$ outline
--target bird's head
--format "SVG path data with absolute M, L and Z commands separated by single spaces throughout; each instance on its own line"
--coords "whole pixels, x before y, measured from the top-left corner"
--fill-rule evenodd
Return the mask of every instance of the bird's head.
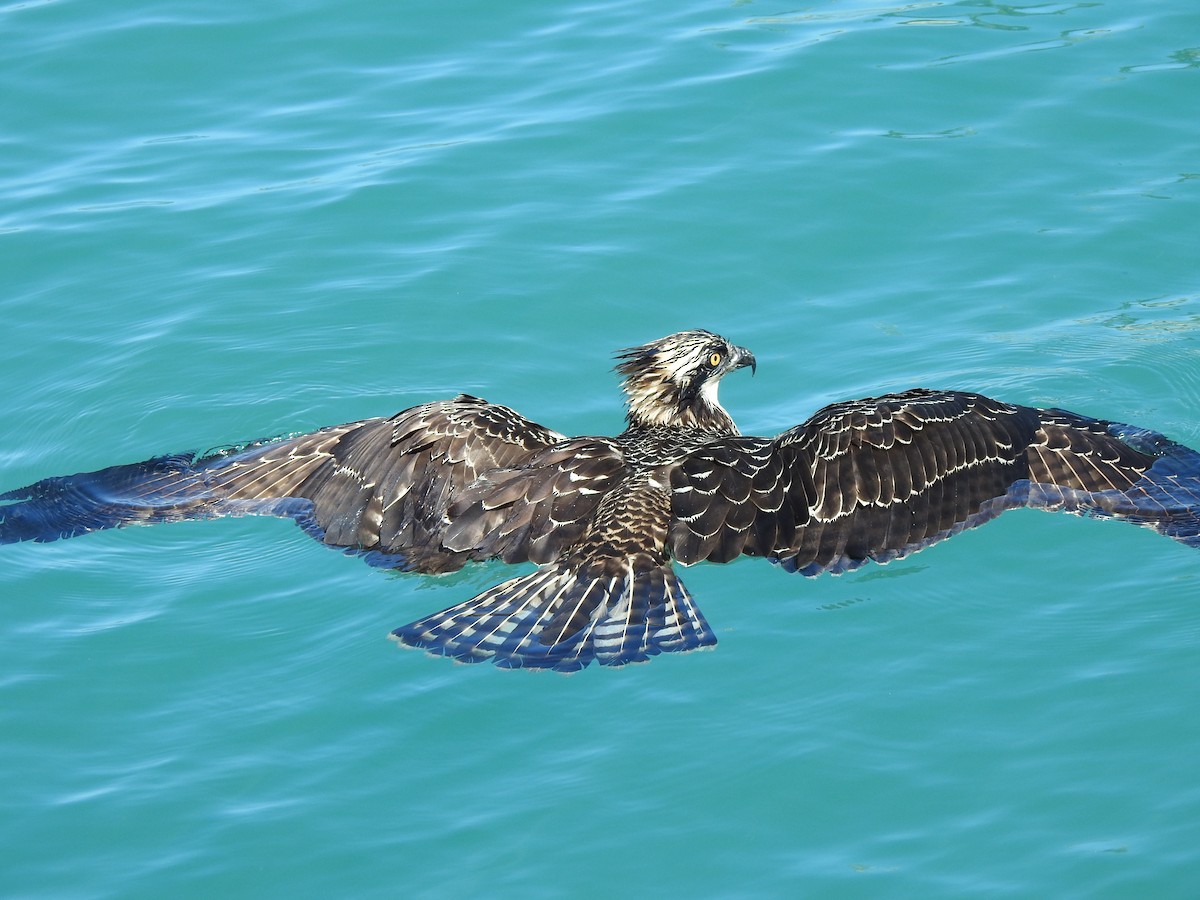
M 677 425 L 737 434 L 737 429 L 729 415 L 720 405 L 717 395 L 719 381 L 726 373 L 748 366 L 754 370 L 756 362 L 752 353 L 709 331 L 693 330 L 670 335 L 643 345 L 619 351 L 616 369 L 623 376 L 628 408 L 627 418 L 630 426 Z

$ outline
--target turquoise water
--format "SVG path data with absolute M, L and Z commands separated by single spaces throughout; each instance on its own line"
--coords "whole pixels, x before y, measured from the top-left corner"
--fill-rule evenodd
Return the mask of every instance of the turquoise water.
M 614 433 L 622 422 L 610 352 L 686 326 L 714 328 L 757 353 L 759 373 L 728 378 L 721 396 L 745 432 L 777 433 L 833 400 L 919 385 L 964 388 L 1139 424 L 1200 447 L 1200 17 L 1190 0 L 1029 4 L 916 2 L 475 4 L 62 2 L 0 6 L 7 101 L 0 119 L 0 314 L 5 336 L 0 362 L 0 485 L 382 414 L 462 390 L 505 403 L 562 432 Z M 100 534 L 61 544 L 0 547 L 0 895 L 7 897 L 1194 897 L 1200 889 L 1200 556 L 1130 526 L 1019 512 L 897 564 L 808 582 L 751 559 L 684 573 L 721 642 L 715 651 L 565 677 L 456 666 L 394 647 L 386 632 L 501 579 L 503 566 L 426 580 L 376 570 L 324 549 L 282 520 L 230 520 Z

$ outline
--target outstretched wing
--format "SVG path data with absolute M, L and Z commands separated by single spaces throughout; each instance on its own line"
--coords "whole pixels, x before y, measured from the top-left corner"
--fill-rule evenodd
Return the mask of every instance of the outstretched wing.
M 329 545 L 377 553 L 407 569 L 431 573 L 459 569 L 477 548 L 465 545 L 452 550 L 442 543 L 449 522 L 446 512 L 455 499 L 487 473 L 529 463 L 538 453 L 565 440 L 564 436 L 536 424 L 508 408 L 463 394 L 455 399 L 413 407 L 391 417 L 339 426 L 233 456 L 212 468 L 208 482 L 212 492 L 233 502 L 288 497 L 309 501 L 310 509 L 300 517 L 305 527 Z
M 1000 403 L 974 393 L 919 390 L 827 406 L 805 423 L 773 439 L 738 437 L 717 440 L 697 451 L 671 470 L 673 516 L 669 541 L 674 556 L 686 564 L 706 559 L 724 562 L 743 554 L 762 556 L 806 575 L 850 570 L 870 560 L 886 562 L 928 546 L 1019 505 L 1128 519 L 1195 546 L 1200 544 L 1200 455 L 1160 435 L 1059 410 L 1043 410 Z
M 570 459 L 576 444 L 504 407 L 465 395 L 452 400 L 416 406 L 388 418 L 370 419 L 199 458 L 181 454 L 79 475 L 48 479 L 1 496 L 0 541 L 49 540 L 129 524 L 253 514 L 292 517 L 324 543 L 364 554 L 373 562 L 424 572 L 452 571 L 470 560 L 502 555 L 510 561 L 548 558 L 578 531 L 608 482 L 624 464 L 612 446 L 590 445 L 573 465 Z

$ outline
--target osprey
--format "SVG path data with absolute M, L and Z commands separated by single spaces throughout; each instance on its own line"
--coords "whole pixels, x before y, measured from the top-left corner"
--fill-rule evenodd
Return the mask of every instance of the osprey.
M 540 568 L 392 632 L 401 643 L 467 662 L 490 660 L 500 666 L 578 670 L 591 663 L 618 665 L 716 644 L 716 637 L 672 566 L 756 556 L 809 576 L 895 560 L 1019 506 L 1127 520 L 1200 548 L 1200 454 L 1155 432 L 1058 410 L 1009 405 L 974 393 L 920 389 L 826 406 L 806 422 L 772 438 L 742 436 L 716 396 L 721 377 L 756 363 L 752 353 L 707 330 L 681 332 L 617 353 L 627 401 L 627 429 L 615 437 L 568 437 L 531 422 L 509 408 L 466 395 L 375 418 L 203 455 L 176 454 L 73 476 L 50 478 L 0 496 L 0 542 L 47 541 L 133 524 L 251 514 L 290 517 L 320 541 L 381 565 L 424 574 L 451 572 L 475 561 L 533 562 Z

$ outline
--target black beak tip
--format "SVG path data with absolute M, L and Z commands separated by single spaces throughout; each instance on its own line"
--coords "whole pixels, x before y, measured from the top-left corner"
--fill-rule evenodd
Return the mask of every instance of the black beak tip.
M 757 363 L 754 354 L 747 350 L 739 348 L 739 367 L 751 367 L 752 377 L 756 372 Z

